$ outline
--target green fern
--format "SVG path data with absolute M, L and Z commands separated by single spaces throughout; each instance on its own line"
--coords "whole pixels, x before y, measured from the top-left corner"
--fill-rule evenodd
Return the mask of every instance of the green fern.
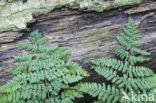
M 8 81 L 5 85 L 0 88 L 0 92 L 4 94 L 0 96 L 0 103 L 72 103 L 75 98 L 78 97 L 83 97 L 82 93 L 77 91 L 72 87 L 69 85 L 72 83 L 78 82 L 80 80 L 85 76 L 88 76 L 88 74 L 84 69 L 83 71 L 82 67 L 75 63 L 71 61 L 69 61 L 65 62 L 66 57 L 68 56 L 70 52 L 65 49 L 67 48 L 61 48 L 57 46 L 46 46 L 45 43 L 48 39 L 45 35 L 45 37 L 40 33 L 39 33 L 37 29 L 36 31 L 32 32 L 28 38 L 28 40 L 31 42 L 29 43 L 22 42 L 18 44 L 21 48 L 27 50 L 31 52 L 31 54 L 25 54 L 21 56 L 17 56 L 13 57 L 17 60 L 21 61 L 22 62 L 18 65 L 7 71 L 8 72 L 16 75 L 13 79 Z
M 150 103 L 150 101 L 133 101 L 131 100 L 122 99 L 124 91 L 130 98 L 132 90 L 135 94 L 153 94 L 154 97 L 156 93 L 156 76 L 154 72 L 150 69 L 142 66 L 137 66 L 137 63 L 141 63 L 145 61 L 149 61 L 151 59 L 148 57 L 144 57 L 151 54 L 147 52 L 137 48 L 138 47 L 143 45 L 143 42 L 136 40 L 139 40 L 142 36 L 138 34 L 139 32 L 135 23 L 131 18 L 129 18 L 123 29 L 125 33 L 121 33 L 117 38 L 118 41 L 123 48 L 122 48 L 115 46 L 111 48 L 112 50 L 120 59 L 118 60 L 114 58 L 107 58 L 95 60 L 91 60 L 90 63 L 91 68 L 95 70 L 98 74 L 105 78 L 106 80 L 111 82 L 111 84 L 109 85 L 97 83 L 80 83 L 74 88 L 76 88 L 82 92 L 88 93 L 90 95 L 94 97 L 98 97 L 98 101 L 95 101 L 95 103 L 143 103 L 145 102 Z M 151 101 L 151 102 L 155 102 L 153 101 Z

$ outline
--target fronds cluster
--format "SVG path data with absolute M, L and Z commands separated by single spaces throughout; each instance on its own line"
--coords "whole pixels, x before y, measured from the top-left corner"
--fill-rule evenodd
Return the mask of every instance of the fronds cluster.
M 46 37 L 48 36 L 44 36 L 36 30 L 37 31 L 32 32 L 28 38 L 29 42 L 31 43 L 22 42 L 18 44 L 21 48 L 31 52 L 31 54 L 25 54 L 21 56 L 15 56 L 14 58 L 19 61 L 21 61 L 21 63 L 11 69 L 6 72 L 8 72 L 15 75 L 13 79 L 8 81 L 5 85 L 0 88 L 0 92 L 3 93 L 0 97 L 0 103 L 72 103 L 75 98 L 77 97 L 81 97 L 83 96 L 81 92 L 76 91 L 75 89 L 70 86 L 71 84 L 77 82 L 83 78 L 84 76 L 88 76 L 88 73 L 84 70 L 83 70 L 81 66 L 71 61 L 65 61 L 70 52 L 65 49 L 67 48 L 64 48 L 52 45 L 44 45 L 48 38 Z
M 104 82 L 103 84 L 97 83 L 81 83 L 77 85 L 77 88 L 81 91 L 89 94 L 94 97 L 98 97 L 98 101 L 95 102 L 98 103 L 141 103 L 145 102 L 149 103 L 152 101 L 147 101 L 146 99 L 138 101 L 133 101 L 131 100 L 132 92 L 136 94 L 152 94 L 154 99 L 155 93 L 156 95 L 155 89 L 156 91 L 156 76 L 154 72 L 149 68 L 142 66 L 137 66 L 137 63 L 142 63 L 142 62 L 150 60 L 150 58 L 145 56 L 150 55 L 150 53 L 149 53 L 138 48 L 138 47 L 143 45 L 144 43 L 140 41 L 137 41 L 142 37 L 137 29 L 138 28 L 132 18 L 129 18 L 123 29 L 124 33 L 121 33 L 117 38 L 118 41 L 122 47 L 115 46 L 111 48 L 112 50 L 120 59 L 111 58 L 107 58 L 95 60 L 91 60 L 90 63 L 91 68 L 93 69 L 107 81 L 111 81 L 111 84 L 107 85 Z M 130 98 L 131 99 L 121 99 L 124 95 L 125 92 Z

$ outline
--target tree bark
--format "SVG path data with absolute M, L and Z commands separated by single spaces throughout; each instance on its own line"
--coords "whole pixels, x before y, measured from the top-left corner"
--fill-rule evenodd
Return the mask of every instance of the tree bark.
M 107 57 L 116 57 L 109 48 L 112 46 L 117 45 L 116 36 L 123 32 L 122 29 L 127 20 L 128 17 L 132 17 L 136 22 L 139 27 L 140 33 L 143 37 L 141 41 L 145 42 L 145 45 L 141 47 L 142 49 L 152 53 L 151 54 L 152 60 L 146 63 L 143 63 L 143 65 L 149 67 L 155 71 L 156 65 L 155 66 L 156 58 L 156 1 L 149 0 L 137 5 L 129 6 L 125 6 L 110 10 L 102 12 L 86 11 L 74 10 L 66 8 L 62 9 L 56 9 L 51 12 L 47 14 L 37 15 L 33 15 L 37 22 L 27 25 L 28 29 L 21 31 L 8 31 L 0 33 L 0 66 L 1 70 L 0 75 L 0 86 L 4 84 L 8 80 L 13 76 L 5 72 L 5 70 L 10 68 L 19 63 L 13 59 L 12 56 L 19 55 L 26 53 L 27 52 L 18 47 L 17 43 L 23 41 L 27 42 L 26 38 L 30 35 L 28 34 L 38 28 L 43 35 L 49 36 L 49 40 L 46 44 L 57 44 L 62 47 L 67 47 L 71 51 L 71 55 L 69 56 L 68 60 L 72 60 L 78 63 L 83 66 L 83 68 L 87 70 L 91 73 L 91 77 L 85 79 L 85 81 L 95 81 L 99 82 L 103 81 L 93 70 L 89 70 L 88 61 L 93 59 L 97 59 Z

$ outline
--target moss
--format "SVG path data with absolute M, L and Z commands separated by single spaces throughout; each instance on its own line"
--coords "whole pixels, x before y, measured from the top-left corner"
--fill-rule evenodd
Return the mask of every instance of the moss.
M 0 2 L 0 7 L 5 5 L 6 3 L 7 2 L 1 1 Z
M 104 2 L 100 0 L 92 0 L 94 1 L 88 0 L 77 0 L 81 2 L 77 2 L 80 6 L 81 9 L 93 10 L 98 12 L 102 12 L 102 11 L 111 9 L 112 8 L 116 8 L 121 6 L 128 5 L 138 4 L 142 2 L 144 0 L 115 0 L 111 2 Z
M 116 0 L 112 2 L 106 2 L 98 0 L 37 0 L 39 2 L 36 2 L 36 0 L 28 0 L 26 3 L 20 2 L 22 1 L 3 4 L 3 6 L 0 2 L 0 31 L 14 30 L 14 31 L 28 28 L 26 27 L 27 23 L 30 23 L 35 21 L 35 20 L 32 15 L 33 14 L 42 14 L 47 13 L 51 11 L 56 8 L 60 8 L 63 6 L 67 6 L 71 8 L 75 9 L 75 8 L 83 10 L 85 9 L 89 11 L 94 10 L 92 11 L 102 12 L 105 10 L 109 10 L 109 9 L 118 7 L 120 6 L 137 4 L 142 2 L 144 0 Z

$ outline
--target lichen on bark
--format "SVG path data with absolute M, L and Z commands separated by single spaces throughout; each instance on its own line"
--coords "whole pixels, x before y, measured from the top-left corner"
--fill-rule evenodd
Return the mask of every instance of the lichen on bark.
M 83 9 L 90 11 L 103 12 L 104 10 L 108 10 L 112 8 L 116 8 L 121 6 L 128 5 L 138 4 L 142 2 L 144 0 L 117 0 L 111 1 L 93 0 L 29 0 L 26 2 L 19 1 L 8 3 L 0 2 L 0 31 L 6 31 L 11 30 L 15 31 L 22 30 L 27 28 L 27 24 L 35 21 L 32 14 L 42 14 L 47 13 L 53 10 L 53 9 L 60 8 L 63 6 L 65 6 L 74 9 Z

